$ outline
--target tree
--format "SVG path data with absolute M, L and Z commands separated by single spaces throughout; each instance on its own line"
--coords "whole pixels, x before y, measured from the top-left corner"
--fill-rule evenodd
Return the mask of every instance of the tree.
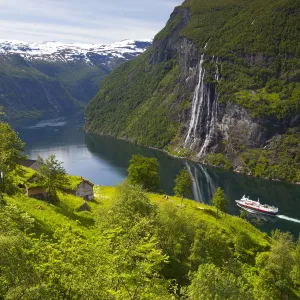
M 168 294 L 168 285 L 163 276 L 160 275 L 162 270 L 167 263 L 168 256 L 164 254 L 159 242 L 158 233 L 155 227 L 154 217 L 156 216 L 156 206 L 152 204 L 140 186 L 133 186 L 125 182 L 117 187 L 116 194 L 111 198 L 111 207 L 103 206 L 99 209 L 98 222 L 98 232 L 102 235 L 98 240 L 100 243 L 97 248 L 101 253 L 96 252 L 96 257 L 104 257 L 101 274 L 105 273 L 105 279 L 99 278 L 99 282 L 103 282 L 106 286 L 102 289 L 106 290 L 114 296 L 103 297 L 103 299 L 113 298 L 114 299 L 169 299 Z
M 300 236 L 297 241 L 296 246 L 293 257 L 294 257 L 294 266 L 292 272 L 292 276 L 293 282 L 295 287 L 298 287 L 299 290 L 300 284 Z
M 231 273 L 227 271 L 221 269 L 217 267 L 213 264 L 203 264 L 199 266 L 198 271 L 192 276 L 192 280 L 191 284 L 188 288 L 188 299 L 194 300 L 215 299 L 230 299 L 234 300 L 239 299 L 253 299 L 252 292 L 246 284 L 241 278 L 237 278 Z
M 4 200 L 3 199 L 3 192 L 5 191 L 4 184 L 5 183 L 6 187 L 9 182 L 9 174 L 15 169 L 17 165 L 24 156 L 23 151 L 24 144 L 19 138 L 17 133 L 6 123 L 0 122 L 0 172 L 1 176 L 0 181 L 0 199 Z M 0 110 L 0 117 L 1 115 L 1 108 Z
M 56 156 L 52 154 L 48 158 L 44 159 L 40 157 L 38 157 L 38 161 L 40 165 L 39 171 L 45 178 L 48 195 L 52 198 L 55 199 L 57 194 L 57 190 L 62 189 L 66 186 L 67 182 L 66 172 L 62 165 L 63 163 L 57 160 L 56 161 Z
M 259 275 L 254 282 L 254 293 L 255 299 L 296 299 L 296 298 L 292 290 L 292 281 L 294 262 L 293 253 L 294 247 L 293 238 L 290 233 L 283 233 L 278 230 L 272 233 L 272 246 L 270 252 L 264 253 L 257 257 L 256 262 L 257 269 L 259 269 Z
M 24 156 L 23 151 L 24 144 L 19 138 L 17 133 L 6 123 L 0 122 L 0 154 L 1 152 L 0 159 L 0 171 L 7 172 L 12 171 Z
M 228 200 L 223 190 L 219 187 L 218 187 L 211 201 L 214 206 L 216 207 L 217 211 L 217 217 L 218 215 L 219 210 L 223 212 L 226 212 L 228 204 Z
M 99 210 L 99 218 L 106 220 L 105 224 L 109 224 L 110 227 L 122 227 L 127 229 L 140 220 L 144 218 L 149 218 L 153 215 L 155 215 L 156 210 L 156 206 L 152 204 L 147 196 L 140 186 L 134 186 L 129 184 L 126 180 L 125 182 L 117 186 L 115 195 L 111 199 L 111 206 L 110 208 L 111 214 L 107 214 L 107 209 Z
M 191 191 L 192 179 L 190 174 L 186 168 L 184 168 L 177 176 L 175 180 L 175 186 L 174 190 L 175 194 L 176 195 L 182 198 L 181 203 L 183 200 L 184 195 L 189 196 L 191 195 Z
M 292 281 L 291 274 L 293 269 L 294 263 L 294 259 L 292 255 L 294 246 L 292 234 L 288 233 L 283 233 L 278 230 L 272 233 L 273 243 L 268 257 L 265 261 L 265 266 L 260 270 L 259 279 L 256 286 L 255 290 L 257 294 L 265 294 L 269 296 L 269 299 L 289 299 L 289 296 L 292 285 Z
M 141 155 L 133 155 L 130 161 L 130 165 L 128 169 L 128 180 L 130 184 L 136 185 L 140 186 L 147 191 L 158 192 L 160 188 L 159 177 L 158 172 L 159 166 L 158 162 L 156 158 L 151 158 L 145 157 Z

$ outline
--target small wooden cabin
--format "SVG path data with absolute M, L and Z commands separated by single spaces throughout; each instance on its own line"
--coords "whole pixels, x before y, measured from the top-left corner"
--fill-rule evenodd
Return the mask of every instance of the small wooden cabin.
M 36 186 L 32 187 L 26 187 L 26 196 L 37 199 L 41 200 L 45 200 L 47 197 L 47 193 L 45 187 L 41 186 Z
M 89 180 L 82 179 L 81 183 L 79 184 L 75 190 L 75 194 L 76 196 L 84 198 L 86 200 L 93 200 L 94 198 L 94 193 L 93 188 L 94 184 L 88 181 Z
M 65 192 L 82 198 L 86 200 L 93 200 L 94 198 L 94 192 L 93 188 L 94 184 L 87 180 L 81 177 L 76 176 L 72 176 L 69 183 L 69 188 L 64 190 L 66 191 Z
M 22 175 L 22 181 L 21 179 L 17 187 L 21 188 L 28 197 L 35 198 L 41 200 L 46 200 L 47 198 L 47 192 L 45 186 L 44 188 L 44 183 L 43 176 L 37 172 L 29 168 L 24 168 L 19 171 Z

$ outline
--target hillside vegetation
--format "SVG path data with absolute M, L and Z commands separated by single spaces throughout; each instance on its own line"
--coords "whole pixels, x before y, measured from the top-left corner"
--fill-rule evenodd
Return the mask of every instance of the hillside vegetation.
M 22 158 L 23 144 L 13 130 L 6 124 L 0 122 L 2 128 L 0 165 L 2 171 L 0 181 L 0 299 L 158 299 L 281 299 L 285 297 L 296 299 L 300 294 L 300 239 L 296 244 L 289 233 L 274 232 L 271 237 L 261 232 L 243 219 L 225 214 L 226 196 L 220 187 L 212 199 L 213 207 L 182 198 L 190 187 L 189 174 L 184 170 L 177 176 L 175 191 L 180 197 L 149 193 L 141 188 L 158 190 L 158 165 L 156 159 L 133 155 L 128 173 L 128 180 L 116 187 L 94 187 L 94 200 L 88 201 L 67 193 L 75 188 L 82 179 L 76 176 L 67 175 L 61 163 L 52 155 L 45 159 L 38 158 L 39 172 L 17 165 Z M 44 187 L 47 194 L 43 201 L 25 196 L 26 188 Z
M 180 6 L 176 7 L 164 29 L 156 35 L 152 47 L 136 60 L 125 64 L 113 71 L 102 83 L 99 94 L 87 105 L 85 131 L 111 135 L 144 145 L 165 149 L 175 155 L 188 156 L 195 159 L 196 155 L 183 147 L 191 116 L 193 94 L 197 83 L 196 66 L 202 53 L 205 53 L 205 82 L 208 87 L 216 87 L 219 105 L 218 120 L 218 129 L 215 135 L 215 144 L 211 146 L 217 157 L 200 158 L 209 163 L 213 161 L 216 166 L 226 166 L 252 175 L 295 182 L 299 181 L 298 173 L 286 171 L 282 173 L 273 170 L 281 170 L 289 158 L 282 153 L 294 152 L 286 143 L 286 150 L 279 155 L 268 155 L 268 166 L 273 166 L 264 173 L 255 171 L 246 161 L 254 147 L 257 155 L 251 155 L 254 165 L 260 164 L 260 157 L 265 155 L 262 149 L 270 143 L 273 137 L 283 135 L 282 139 L 299 139 L 300 87 L 300 27 L 299 1 L 287 0 L 267 0 L 263 2 L 256 0 L 222 0 L 210 1 L 187 0 Z M 223 123 L 222 117 L 226 111 L 232 118 L 233 122 L 239 120 L 240 115 L 235 118 L 237 107 L 245 108 L 252 122 L 258 125 L 261 131 L 253 136 L 242 128 L 237 132 L 223 132 L 229 125 Z M 299 168 L 300 164 L 298 155 L 293 155 L 290 161 L 295 168 Z M 215 77 L 216 69 L 220 74 L 220 80 L 216 82 Z M 254 141 L 254 137 L 259 137 L 258 141 Z
M 4 197 L 5 204 L 1 204 L 0 238 L 1 248 L 0 271 L 0 291 L 4 299 L 63 299 L 208 299 L 213 296 L 222 299 L 282 299 L 282 295 L 289 295 L 289 299 L 296 299 L 299 280 L 297 273 L 299 268 L 299 244 L 294 245 L 289 235 L 277 232 L 272 240 L 242 219 L 224 214 L 217 215 L 214 208 L 185 199 L 182 206 L 180 198 L 171 197 L 167 200 L 158 194 L 146 194 L 139 188 L 124 183 L 116 188 L 108 187 L 97 187 L 94 201 L 88 203 L 89 210 L 79 212 L 78 208 L 82 205 L 83 200 L 74 196 L 59 194 L 59 204 L 53 205 L 17 194 Z
M 202 48 L 207 41 L 207 47 L 206 51 L 208 55 L 214 55 L 221 58 L 222 62 L 220 63 L 222 79 L 218 87 L 221 101 L 234 101 L 250 110 L 253 115 L 260 116 L 273 116 L 280 119 L 297 115 L 300 111 L 300 47 L 299 43 L 300 37 L 300 18 L 299 13 L 300 5 L 299 1 L 284 0 L 249 1 L 228 1 L 224 0 L 212 1 L 191 1 L 184 2 L 183 7 L 189 7 L 191 14 L 190 22 L 179 34 L 190 39 Z
M 82 107 L 95 96 L 99 88 L 99 84 L 108 73 L 113 69 L 125 61 L 131 60 L 151 45 L 151 41 L 123 41 L 123 43 L 117 43 L 110 46 L 101 45 L 99 50 L 99 45 L 85 49 L 88 45 L 77 45 L 46 42 L 33 45 L 22 42 L 10 41 L 0 41 L 0 104 L 3 108 L 7 118 L 18 118 L 44 116 L 55 116 L 60 115 L 69 116 Z
M 101 85 L 100 91 L 87 107 L 86 115 L 87 121 L 85 126 L 86 130 L 101 134 L 109 134 L 115 136 L 129 139 L 140 144 L 162 148 L 169 143 L 176 133 L 178 129 L 179 124 L 172 122 L 170 117 L 176 115 L 176 110 L 172 111 L 167 111 L 177 96 L 171 92 L 175 81 L 178 76 L 178 68 L 175 64 L 175 61 L 170 61 L 157 65 L 153 65 L 148 63 L 151 51 L 146 51 L 147 53 L 139 57 L 132 62 L 128 62 L 117 68 L 113 74 L 106 77 Z
M 46 112 L 50 115 L 54 115 L 65 112 L 72 112 L 77 109 L 82 108 L 84 104 L 70 94 L 68 90 L 61 83 L 57 78 L 54 78 L 40 71 L 29 64 L 22 58 L 16 55 L 9 58 L 0 55 L 0 83 L 1 87 L 0 104 L 4 109 L 6 116 L 12 118 L 36 117 L 42 115 Z

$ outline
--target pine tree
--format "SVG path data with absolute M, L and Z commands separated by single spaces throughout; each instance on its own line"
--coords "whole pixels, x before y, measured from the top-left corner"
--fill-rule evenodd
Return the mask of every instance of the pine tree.
M 225 212 L 227 211 L 228 201 L 227 197 L 224 192 L 220 187 L 218 187 L 211 201 L 214 206 L 216 207 L 217 211 L 217 217 L 219 211 Z

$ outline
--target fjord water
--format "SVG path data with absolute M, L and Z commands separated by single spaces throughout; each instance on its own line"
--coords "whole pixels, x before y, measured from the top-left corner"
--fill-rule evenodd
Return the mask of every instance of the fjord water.
M 44 157 L 54 153 L 58 159 L 64 162 L 64 166 L 69 174 L 82 176 L 99 185 L 115 185 L 123 181 L 126 177 L 130 159 L 133 154 L 141 154 L 145 156 L 158 158 L 160 166 L 161 189 L 164 193 L 173 195 L 174 179 L 183 167 L 187 167 L 193 177 L 193 197 L 196 201 L 200 201 L 209 204 L 212 196 L 218 186 L 222 187 L 230 200 L 229 213 L 235 215 L 239 215 L 240 211 L 233 200 L 240 199 L 244 194 L 253 199 L 260 198 L 261 202 L 273 205 L 279 208 L 280 215 L 276 217 L 263 217 L 263 219 L 254 220 L 259 228 L 269 233 L 276 228 L 293 233 L 296 237 L 300 233 L 300 186 L 279 182 L 270 181 L 244 176 L 230 172 L 171 157 L 164 152 L 139 146 L 110 137 L 84 134 L 82 130 L 83 124 L 82 117 L 74 120 L 58 119 L 46 120 L 33 124 L 11 124 L 19 133 L 20 138 L 26 143 L 25 151 L 32 159 L 36 159 L 37 155 Z

